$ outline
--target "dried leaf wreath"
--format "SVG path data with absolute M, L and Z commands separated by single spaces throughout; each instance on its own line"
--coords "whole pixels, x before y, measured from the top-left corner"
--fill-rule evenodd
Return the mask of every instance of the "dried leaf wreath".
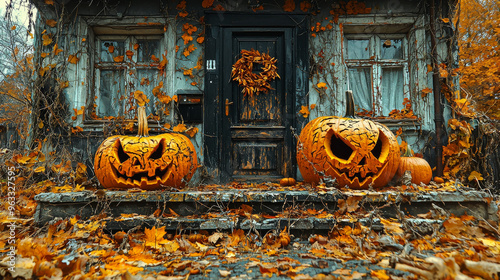
M 276 63 L 277 59 L 265 53 L 261 53 L 257 50 L 252 49 L 250 50 L 241 50 L 241 57 L 233 66 L 231 76 L 233 80 L 238 82 L 243 88 L 242 91 L 245 97 L 247 95 L 251 96 L 255 93 L 263 92 L 267 93 L 271 89 L 273 89 L 269 83 L 276 78 L 280 78 L 276 70 L 277 70 Z M 256 63 L 262 65 L 262 71 L 259 73 L 253 73 L 253 65 Z

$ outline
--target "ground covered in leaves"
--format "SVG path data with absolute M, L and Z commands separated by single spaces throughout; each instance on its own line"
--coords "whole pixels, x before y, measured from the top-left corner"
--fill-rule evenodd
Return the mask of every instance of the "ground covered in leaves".
M 106 212 L 86 220 L 76 217 L 55 220 L 44 226 L 39 227 L 34 224 L 32 217 L 36 204 L 30 197 L 19 195 L 15 211 L 16 219 L 12 219 L 7 203 L 0 213 L 0 243 L 1 253 L 0 274 L 6 279 L 246 279 L 274 278 L 279 279 L 497 279 L 500 271 L 500 244 L 498 223 L 467 215 L 456 217 L 436 206 L 431 212 L 417 217 L 402 216 L 397 219 L 386 219 L 378 215 L 376 210 L 367 212 L 360 208 L 356 200 L 339 201 L 339 207 L 334 213 L 314 209 L 286 209 L 275 216 L 288 217 L 332 217 L 348 222 L 332 224 L 331 230 L 324 232 L 297 233 L 287 228 L 265 231 L 235 229 L 231 231 L 166 231 L 159 220 L 154 227 L 138 227 L 125 231 L 111 232 L 106 229 L 106 223 L 111 219 L 121 219 L 129 217 L 107 217 Z M 224 186 L 199 186 L 195 190 L 232 189 L 255 189 L 327 191 L 332 188 L 322 185 L 313 188 L 299 183 L 295 186 L 283 187 L 278 184 L 234 184 Z M 390 190 L 423 192 L 436 191 L 456 191 L 458 184 L 453 182 L 425 186 L 398 186 Z M 231 216 L 260 219 L 262 214 L 253 213 L 251 205 L 243 205 L 239 208 L 212 214 L 214 218 L 221 216 Z M 176 212 L 168 211 L 163 217 L 177 218 Z M 159 212 L 142 218 L 159 218 Z M 15 258 L 15 268 L 8 263 Z

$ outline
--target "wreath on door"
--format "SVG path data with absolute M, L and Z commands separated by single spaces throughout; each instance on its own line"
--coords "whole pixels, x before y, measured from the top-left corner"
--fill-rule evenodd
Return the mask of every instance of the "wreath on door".
M 257 50 L 252 49 L 250 50 L 241 50 L 241 58 L 233 64 L 232 69 L 231 76 L 233 80 L 238 82 L 239 86 L 243 87 L 242 93 L 246 96 L 247 95 L 251 96 L 255 93 L 258 94 L 261 92 L 267 93 L 272 88 L 270 83 L 275 79 L 280 77 L 277 72 L 276 61 L 278 60 L 267 53 L 261 53 Z M 258 73 L 254 73 L 253 70 L 254 64 L 260 64 L 262 71 Z

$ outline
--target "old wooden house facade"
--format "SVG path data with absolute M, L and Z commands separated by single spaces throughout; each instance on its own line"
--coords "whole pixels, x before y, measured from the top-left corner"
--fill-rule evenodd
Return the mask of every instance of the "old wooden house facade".
M 435 165 L 435 120 L 446 114 L 446 101 L 435 87 L 440 84 L 433 75 L 436 65 L 450 68 L 456 53 L 451 37 L 450 2 L 417 0 L 338 1 L 248 0 L 215 1 L 211 0 L 115 0 L 111 1 L 35 0 L 39 17 L 36 28 L 37 54 L 42 70 L 57 69 L 59 74 L 52 83 L 59 85 L 67 110 L 64 117 L 72 129 L 72 152 L 91 165 L 93 155 L 101 140 L 114 133 L 134 133 L 134 123 L 126 121 L 135 117 L 134 91 L 143 91 L 149 98 L 147 109 L 151 134 L 178 131 L 189 136 L 196 148 L 200 166 L 192 182 L 226 182 L 234 180 L 270 180 L 286 177 L 301 177 L 296 165 L 297 136 L 308 121 L 319 116 L 344 114 L 344 92 L 352 89 L 360 117 L 374 118 L 395 132 L 399 130 L 406 141 Z M 235 80 L 232 70 L 244 50 L 270 55 L 278 75 L 269 79 L 270 90 L 253 92 Z M 266 70 L 261 64 L 253 67 L 254 76 L 264 79 Z M 438 101 L 442 106 L 433 106 Z

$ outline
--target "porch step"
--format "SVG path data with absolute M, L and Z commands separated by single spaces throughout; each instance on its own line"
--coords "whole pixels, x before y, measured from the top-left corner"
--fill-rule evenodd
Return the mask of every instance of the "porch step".
M 43 193 L 34 197 L 38 204 L 35 216 L 36 223 L 41 225 L 58 218 L 66 218 L 78 215 L 82 220 L 105 212 L 107 219 L 107 229 L 112 231 L 129 229 L 137 226 L 150 227 L 157 225 L 165 226 L 167 230 L 230 230 L 240 228 L 246 230 L 267 230 L 287 228 L 294 230 L 308 231 L 313 230 L 329 230 L 337 223 L 350 223 L 349 219 L 339 219 L 338 211 L 342 203 L 350 204 L 349 212 L 356 213 L 358 218 L 375 209 L 381 217 L 390 218 L 400 217 L 401 212 L 410 217 L 441 209 L 453 215 L 460 216 L 466 213 L 481 219 L 496 220 L 497 207 L 489 193 L 461 187 L 460 191 L 402 192 L 398 191 L 339 191 L 335 189 L 327 191 L 263 190 L 241 189 L 228 189 L 213 191 L 182 191 L 178 192 L 162 191 L 135 192 L 119 191 L 109 191 L 98 193 L 89 191 L 66 193 Z M 372 223 L 376 220 L 365 217 L 367 223 Z

